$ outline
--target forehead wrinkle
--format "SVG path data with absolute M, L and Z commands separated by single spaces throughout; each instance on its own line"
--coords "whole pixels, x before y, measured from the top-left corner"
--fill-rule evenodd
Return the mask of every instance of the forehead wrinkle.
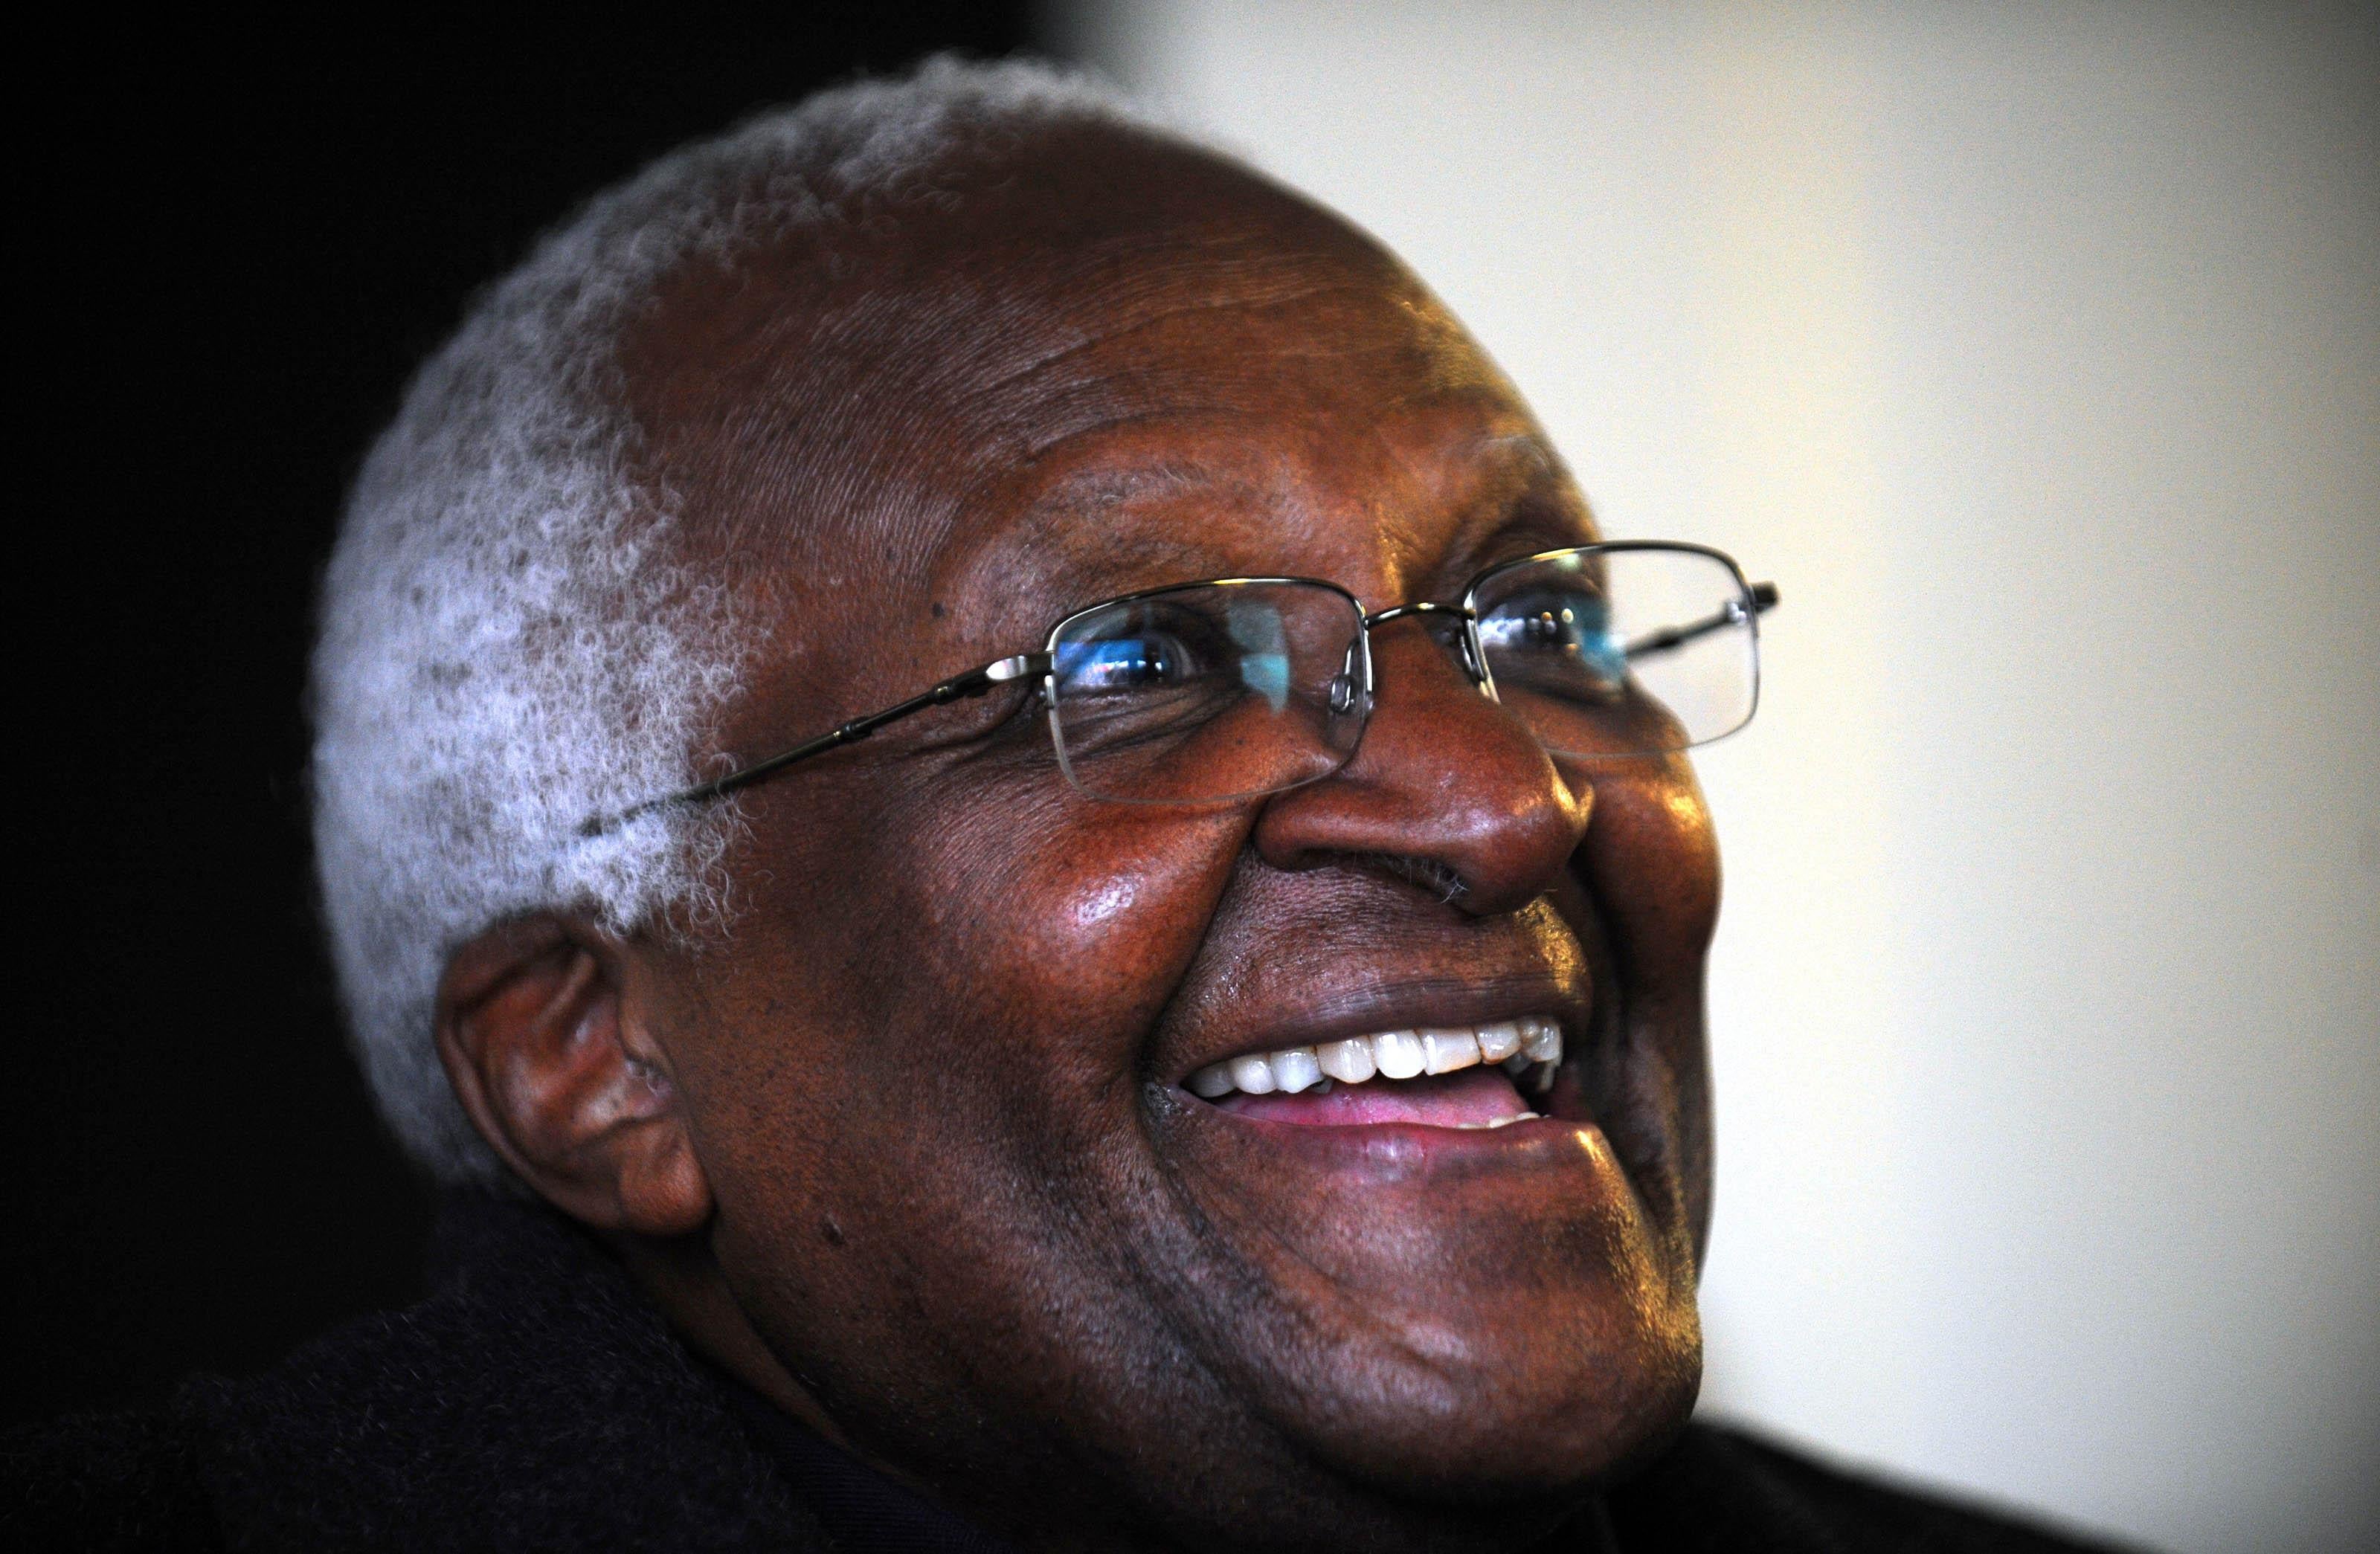
M 1091 353 L 1237 312 L 1271 362 L 1331 360 L 1403 352 L 1415 360 L 1417 393 L 1477 386 L 1479 372 L 1458 326 L 1391 257 L 1343 226 L 1292 234 L 1237 212 L 1182 228 L 1114 231 L 1057 256 L 1038 247 L 1023 261 L 915 266 L 894 252 L 840 297 L 822 292 L 800 246 L 681 277 L 672 290 L 729 294 L 702 313 L 703 349 L 664 353 L 693 383 L 713 434 L 697 458 L 710 465 L 725 544 L 801 556 L 807 570 L 839 574 L 838 551 L 862 541 L 882 580 L 915 579 L 963 519 L 967 500 L 1089 424 L 1114 419 L 1136 401 L 1195 414 L 1161 347 L 1141 361 L 1075 370 Z M 974 445 L 958 462 L 914 479 L 938 461 L 907 456 L 954 431 Z M 1281 314 L 1328 310 L 1339 317 L 1282 322 Z M 861 533 L 860 515 L 876 518 L 875 532 Z
M 1103 308 L 1099 328 L 1052 346 L 982 384 L 978 393 L 992 397 L 1046 376 L 1091 353 L 1113 347 L 1146 334 L 1207 315 L 1248 313 L 1251 327 L 1264 328 L 1271 315 L 1332 297 L 1360 297 L 1366 289 L 1348 281 L 1275 285 L 1257 294 L 1207 295 L 1185 299 L 1172 306 L 1154 306 L 1134 310 L 1121 317 Z M 1270 357 L 1311 361 L 1412 349 L 1412 343 L 1382 340 L 1358 341 L 1335 332 L 1327 343 L 1308 344 L 1302 332 L 1293 332 L 1265 353 Z M 1117 376 L 1112 368 L 1086 374 L 1091 382 Z M 1050 439 L 1034 445 L 1037 451 L 1049 445 Z
M 1039 632 L 1067 611 L 1138 589 L 1219 577 L 1304 571 L 1283 558 L 1221 549 L 1179 528 L 1113 528 L 1110 522 L 1135 503 L 1200 495 L 1247 512 L 1277 503 L 1284 494 L 1187 449 L 1116 462 L 1090 462 L 1064 469 L 1037 489 L 1009 490 L 1019 471 L 1005 465 L 982 471 L 951 503 L 882 502 L 883 492 L 862 491 L 863 471 L 846 462 L 823 472 L 802 506 L 825 517 L 801 526 L 820 546 L 856 547 L 862 536 L 833 515 L 868 513 L 879 525 L 866 539 L 867 585 L 904 598 L 913 583 L 919 595 L 965 612 L 961 629 L 1009 637 Z M 1566 485 L 1566 473 L 1540 431 L 1469 431 L 1448 441 L 1442 455 L 1410 449 L 1395 437 L 1378 440 L 1429 510 L 1397 523 L 1397 492 L 1356 493 L 1389 552 L 1380 582 L 1391 596 L 1366 601 L 1379 609 L 1430 595 L 1432 578 L 1451 589 L 1480 567 L 1509 557 L 1481 549 L 1528 489 Z M 1237 413 L 1234 407 L 1177 404 L 1161 410 L 1118 417 L 1102 405 L 1081 407 L 1022 463 L 1038 463 L 1070 443 L 1148 426 L 1218 425 Z M 1014 515 L 972 542 L 958 539 L 971 512 L 1018 502 Z M 803 573 L 811 588 L 849 584 L 818 554 Z M 1448 409 L 1425 392 L 1386 408 L 1386 416 Z M 736 528 L 778 525 L 739 504 Z M 1548 538 L 1569 543 L 1572 529 L 1585 526 L 1556 521 L 1545 526 Z M 1559 504 L 1584 506 L 1565 489 Z
M 918 578 L 969 510 L 1015 471 L 1081 434 L 1136 419 L 1228 413 L 1235 407 L 1168 391 L 1175 369 L 1161 351 L 1127 370 L 1068 371 L 1069 365 L 1131 335 L 1222 312 L 1256 310 L 1251 327 L 1265 328 L 1263 314 L 1330 294 L 1357 294 L 1350 284 L 1291 284 L 1286 277 L 1248 296 L 1201 297 L 1147 309 L 1103 333 L 1049 341 L 1046 334 L 1081 307 L 1044 303 L 961 313 L 975 327 L 949 330 L 962 299 L 871 298 L 846 311 L 759 332 L 718 382 L 768 370 L 797 334 L 801 345 L 846 363 L 871 356 L 875 363 L 849 374 L 831 368 L 770 382 L 763 390 L 710 398 L 710 435 L 673 450 L 687 473 L 722 497 L 714 513 L 720 541 L 735 552 L 800 555 L 805 572 L 834 573 L 833 552 L 858 540 L 861 515 L 876 521 L 864 538 L 873 571 L 883 583 Z M 914 478 L 930 463 L 905 456 L 956 428 L 969 439 L 965 456 L 939 480 Z M 830 438 L 839 446 L 827 457 L 819 444 Z M 1350 346 L 1342 354 L 1394 346 Z

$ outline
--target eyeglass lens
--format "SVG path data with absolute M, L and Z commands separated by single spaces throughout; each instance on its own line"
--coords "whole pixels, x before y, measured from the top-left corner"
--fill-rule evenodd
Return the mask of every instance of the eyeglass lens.
M 1756 690 L 1756 638 L 1745 589 L 1730 565 L 1700 551 L 1649 548 L 1564 552 L 1500 568 L 1486 577 L 1471 594 L 1482 654 L 1500 701 L 1556 754 L 1585 758 L 1649 755 L 1678 751 L 1732 733 L 1751 719 Z
M 1250 582 L 1196 585 L 1099 607 L 1062 624 L 1051 641 L 1051 726 L 1069 781 L 1092 796 L 1143 801 L 1208 801 L 1279 791 L 1327 775 L 1343 764 L 1361 735 L 1365 708 L 1359 610 L 1346 595 L 1315 584 Z
M 1067 779 L 1090 796 L 1148 802 L 1208 802 L 1280 791 L 1330 774 L 1354 753 L 1371 703 L 1359 608 L 1346 594 L 1318 583 L 1257 581 L 1191 585 L 1097 607 L 1063 622 L 1052 637 L 1050 720 Z M 1647 549 L 1563 552 L 1496 569 L 1472 593 L 1482 658 L 1497 698 L 1552 752 L 1584 758 L 1671 752 L 1731 732 L 1749 719 L 1755 688 L 1755 639 L 1744 588 L 1728 564 L 1697 552 Z

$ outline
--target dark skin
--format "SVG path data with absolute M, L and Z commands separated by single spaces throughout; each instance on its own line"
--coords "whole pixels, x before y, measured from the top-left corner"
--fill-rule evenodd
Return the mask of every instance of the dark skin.
M 1335 777 L 1260 800 L 1194 808 L 1100 804 L 1064 784 L 1042 722 L 1014 691 L 933 711 L 746 793 L 725 931 L 616 935 L 565 913 L 504 925 L 456 953 L 441 995 L 441 1051 L 474 1122 L 525 1182 L 608 1241 L 692 1342 L 828 1435 L 1028 1548 L 1495 1548 L 1523 1546 L 1670 1437 L 1690 1411 L 1701 1364 L 1694 1291 L 1709 1193 L 1701 973 L 1718 898 L 1707 812 L 1682 759 L 1558 765 L 1412 621 L 1376 637 L 1379 698 L 1359 751 Z M 1373 609 L 1451 597 L 1485 565 L 1593 536 L 1585 504 L 1516 395 L 1434 299 L 1360 233 L 1238 168 L 1113 129 L 1067 129 L 949 166 L 960 208 L 861 225 L 835 267 L 794 243 L 677 276 L 628 341 L 625 376 L 650 463 L 684 498 L 684 543 L 731 576 L 761 640 L 703 770 L 753 759 L 991 659 L 1038 647 L 1050 620 L 1093 600 L 1164 582 L 1257 572 L 1336 579 Z M 1183 1087 L 1202 1064 L 1328 1035 L 1557 1012 L 1572 1034 L 1550 1121 L 1495 1133 L 1290 1126 L 1239 1119 Z

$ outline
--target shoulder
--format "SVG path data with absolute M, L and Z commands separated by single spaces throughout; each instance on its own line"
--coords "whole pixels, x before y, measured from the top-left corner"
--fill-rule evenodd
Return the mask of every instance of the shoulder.
M 1607 1503 L 1618 1548 L 1629 1554 L 1644 1551 L 1825 1551 L 1828 1554 L 2113 1554 L 2112 1546 L 2089 1542 L 1999 1512 L 1843 1470 L 1736 1429 L 1695 1423 L 1642 1475 L 1611 1493 Z
M 608 1257 L 538 1210 L 483 1202 L 449 1212 L 440 1229 L 449 1268 L 438 1293 L 414 1307 L 370 1316 L 300 1349 L 260 1377 L 191 1380 L 160 1411 L 62 1423 L 9 1441 L 10 1495 L 43 1518 L 95 1537 L 122 1517 L 210 1535 L 216 1545 L 266 1548 L 798 1548 L 806 1522 L 712 1382 Z M 122 1547 L 183 1546 L 129 1532 Z

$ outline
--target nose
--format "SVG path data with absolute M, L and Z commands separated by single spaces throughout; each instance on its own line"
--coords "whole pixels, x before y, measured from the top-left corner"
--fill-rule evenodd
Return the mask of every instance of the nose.
M 1463 911 L 1482 916 L 1516 910 L 1539 896 L 1558 876 L 1585 836 L 1593 789 L 1572 786 L 1527 729 L 1483 693 L 1462 662 L 1458 637 L 1439 647 L 1451 624 L 1427 615 L 1389 624 L 1385 611 L 1372 639 L 1376 696 L 1360 745 L 1349 763 L 1332 777 L 1274 796 L 1258 818 L 1252 840 L 1259 856 L 1275 868 L 1294 870 L 1346 862 L 1448 885 L 1450 899 Z

